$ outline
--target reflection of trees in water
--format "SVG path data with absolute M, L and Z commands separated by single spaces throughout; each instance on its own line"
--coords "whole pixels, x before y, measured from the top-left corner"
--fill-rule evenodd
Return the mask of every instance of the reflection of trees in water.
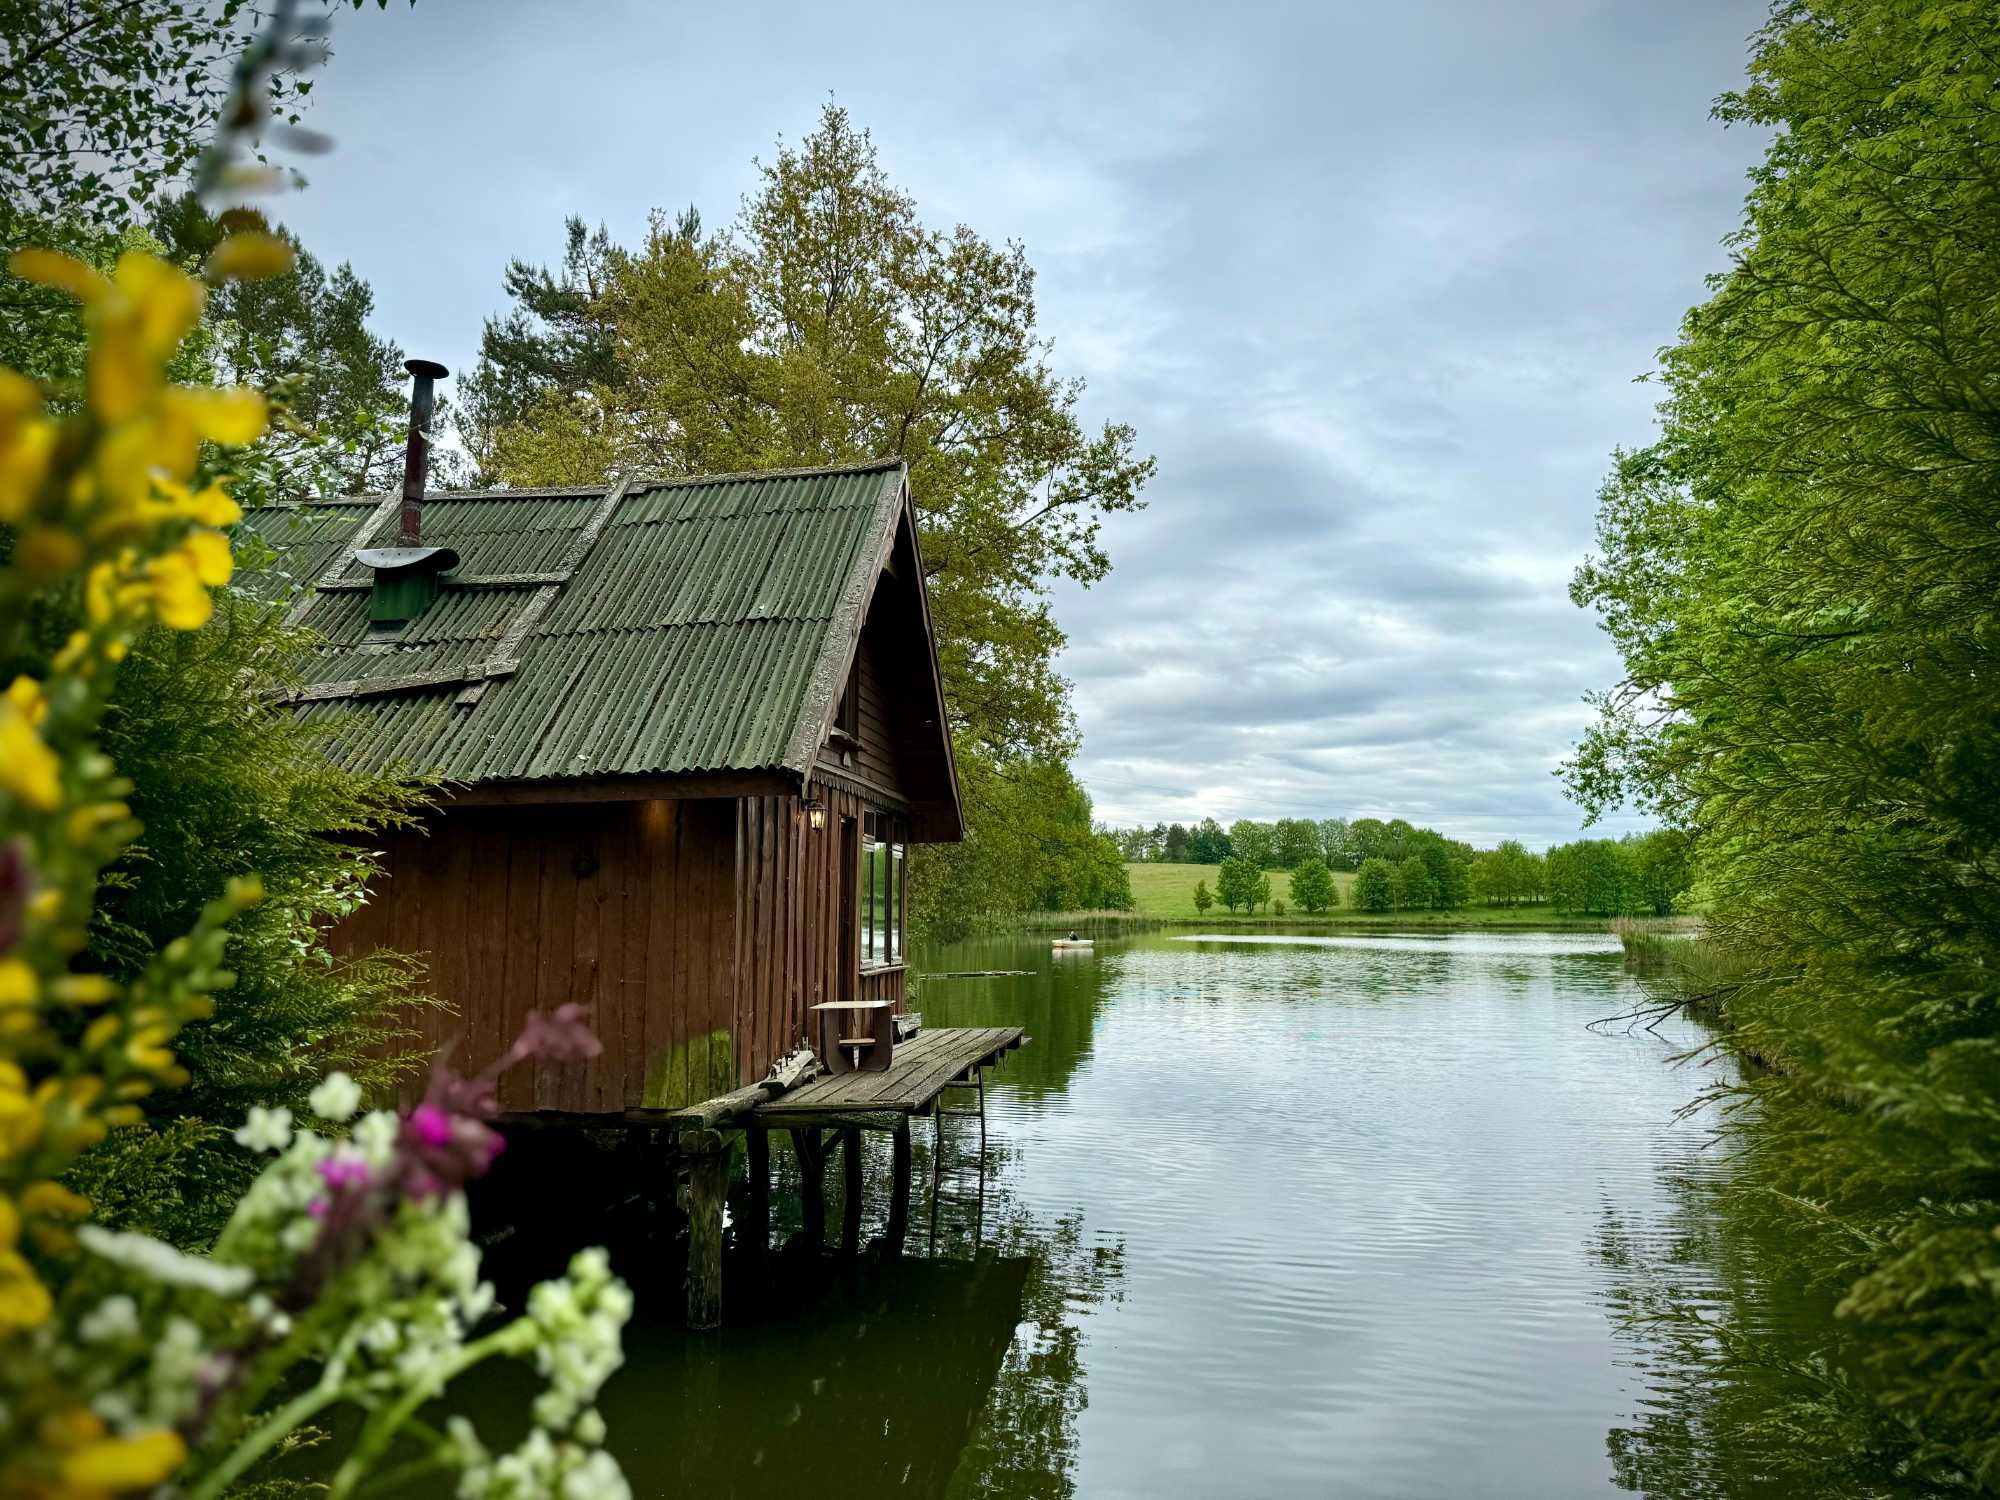
M 1033 1043 L 1010 1055 L 997 1077 L 1026 1100 L 1062 1093 L 1092 1051 L 1095 1023 L 1108 987 L 1096 957 L 1054 961 L 1045 942 L 1030 944 L 1017 939 L 986 939 L 960 943 L 920 956 L 934 976 L 918 979 L 911 1007 L 924 1013 L 926 1026 L 964 1027 L 1022 1025 Z M 935 978 L 935 970 L 1024 969 L 1033 972 L 1000 978 Z
M 1605 1440 L 1619 1487 L 1660 1500 L 1785 1500 L 1805 1496 L 1893 1494 L 1899 1491 L 1856 1488 L 1829 1469 L 1834 1454 L 1813 1411 L 1828 1411 L 1842 1384 L 1838 1375 L 1794 1364 L 1790 1351 L 1805 1344 L 1791 1332 L 1832 1318 L 1830 1300 L 1800 1292 L 1795 1257 L 1735 1207 L 1739 1196 L 1723 1192 L 1718 1163 L 1679 1161 L 1662 1178 L 1673 1204 L 1662 1219 L 1652 1220 L 1606 1208 L 1598 1229 L 1596 1253 L 1610 1275 L 1606 1299 L 1614 1333 L 1629 1352 L 1627 1366 L 1638 1375 L 1637 1405 L 1628 1425 L 1612 1428 Z
M 1080 1214 L 1038 1224 L 1021 1215 L 1006 1215 L 995 1237 L 994 1252 L 1004 1257 L 1025 1255 L 1030 1263 L 1020 1323 L 996 1377 L 983 1419 L 968 1442 L 948 1495 L 1046 1499 L 1074 1495 L 1079 1418 L 1088 1402 L 1083 1355 L 1084 1329 L 1080 1316 L 1118 1296 L 1125 1269 L 1123 1244 L 1086 1243 Z

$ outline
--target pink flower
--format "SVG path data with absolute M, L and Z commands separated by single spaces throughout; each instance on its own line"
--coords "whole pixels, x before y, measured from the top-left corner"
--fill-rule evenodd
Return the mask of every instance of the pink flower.
M 351 1157 L 344 1158 L 336 1156 L 322 1161 L 318 1169 L 324 1181 L 331 1187 L 336 1189 L 366 1186 L 370 1179 L 370 1171 L 365 1161 Z
M 452 1126 L 450 1118 L 442 1107 L 426 1102 L 418 1106 L 409 1117 L 409 1123 L 418 1140 L 425 1146 L 440 1148 L 449 1144 L 452 1136 Z

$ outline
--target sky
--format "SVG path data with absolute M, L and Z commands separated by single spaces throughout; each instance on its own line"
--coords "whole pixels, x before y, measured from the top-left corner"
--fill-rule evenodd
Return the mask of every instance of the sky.
M 775 142 L 808 134 L 829 97 L 872 132 L 886 170 L 931 223 L 1026 243 L 1057 373 L 1086 380 L 1085 425 L 1129 421 L 1159 465 L 1144 511 L 1108 522 L 1109 579 L 1053 592 L 1083 742 L 1077 771 L 1108 822 L 1395 815 L 1483 845 L 1514 836 L 1539 849 L 1579 833 L 1553 772 L 1590 718 L 1581 695 L 1616 681 L 1618 660 L 1566 584 L 1592 543 L 1595 496 L 1614 448 L 1648 441 L 1658 389 L 1638 383 L 1724 256 L 1761 138 L 1709 119 L 1713 97 L 1737 85 L 1762 0 L 1330 0 L 1317 4 L 605 4 L 427 0 L 341 13 L 308 122 L 338 142 L 281 214 L 325 262 L 350 261 L 377 293 L 377 330 L 411 352 L 469 369 L 509 257 L 555 260 L 569 213 L 636 242 L 652 209 L 696 204 L 711 227 L 728 221 Z M 1644 824 L 1620 813 L 1599 826 L 1616 834 Z

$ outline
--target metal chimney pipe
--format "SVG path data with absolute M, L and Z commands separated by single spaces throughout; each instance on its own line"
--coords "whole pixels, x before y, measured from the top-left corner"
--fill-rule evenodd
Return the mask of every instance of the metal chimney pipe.
M 448 377 L 449 372 L 442 364 L 422 359 L 409 359 L 404 367 L 414 378 L 414 384 L 405 459 L 399 534 L 401 545 L 418 545 L 421 539 L 421 514 L 424 502 L 431 438 L 431 423 L 435 404 L 434 381 Z

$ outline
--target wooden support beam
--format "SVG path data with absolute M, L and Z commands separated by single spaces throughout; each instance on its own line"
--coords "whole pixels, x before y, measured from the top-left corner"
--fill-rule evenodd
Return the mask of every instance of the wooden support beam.
M 722 1320 L 722 1250 L 724 1209 L 730 1154 L 723 1136 L 713 1131 L 685 1131 L 680 1136 L 681 1148 L 687 1160 L 689 1233 L 686 1283 L 688 1327 L 697 1331 L 718 1328 Z
M 762 1255 L 768 1246 L 770 1222 L 770 1172 L 768 1131 L 753 1128 L 747 1132 L 749 1201 L 744 1236 L 753 1254 Z
M 892 1154 L 893 1158 L 890 1205 L 886 1235 L 886 1253 L 891 1259 L 902 1255 L 907 1234 L 912 1179 L 912 1145 L 910 1124 L 906 1121 L 892 1136 Z
M 757 1118 L 768 1126 L 786 1128 L 796 1131 L 803 1129 L 866 1130 L 893 1131 L 909 1119 L 909 1113 L 900 1110 L 864 1111 L 843 1110 L 813 1111 L 800 1110 L 774 1114 L 760 1114 Z
M 792 1128 L 790 1136 L 801 1173 L 802 1232 L 814 1251 L 824 1246 L 825 1235 L 824 1162 L 820 1132 L 817 1127 Z
M 841 1251 L 843 1255 L 850 1257 L 858 1253 L 863 1201 L 863 1169 L 860 1131 L 848 1128 L 841 1133 L 843 1160 L 843 1213 Z

